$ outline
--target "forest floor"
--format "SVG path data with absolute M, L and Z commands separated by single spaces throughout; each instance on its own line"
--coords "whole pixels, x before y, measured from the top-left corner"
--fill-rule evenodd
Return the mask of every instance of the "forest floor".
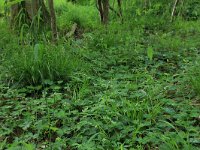
M 3 76 L 9 74 L 3 70 L 7 55 L 3 52 L 9 49 L 20 50 L 18 43 L 12 40 L 10 42 L 11 37 L 16 38 L 8 32 L 4 24 L 0 30 L 4 35 L 0 34 L 0 77 L 2 77 L 0 84 L 0 149 L 25 149 L 29 150 L 36 149 L 78 149 L 82 150 L 105 149 L 159 149 L 163 150 L 176 149 L 194 150 L 200 148 L 200 104 L 198 92 L 198 87 L 194 88 L 195 82 L 190 81 L 195 77 L 194 71 L 199 69 L 197 64 L 200 47 L 200 31 L 199 22 L 187 22 L 177 21 L 170 25 L 157 24 L 147 28 L 136 23 L 120 25 L 112 24 L 103 30 L 97 30 L 84 34 L 82 38 L 67 42 L 64 40 L 59 41 L 59 47 L 68 50 L 81 60 L 81 68 L 72 72 L 70 78 L 67 82 L 61 80 L 54 82 L 50 80 L 45 80 L 45 86 L 39 85 L 35 86 L 31 85 L 20 87 L 3 81 Z M 13 55 L 10 59 L 17 58 Z M 70 44 L 70 50 L 67 48 Z M 52 49 L 56 46 L 52 45 Z

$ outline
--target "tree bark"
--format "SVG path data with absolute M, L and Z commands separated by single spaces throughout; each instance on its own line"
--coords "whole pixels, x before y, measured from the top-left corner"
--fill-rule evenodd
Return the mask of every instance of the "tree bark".
M 32 0 L 31 7 L 32 5 L 32 18 L 37 15 L 37 13 L 39 9 L 39 1 L 37 0 Z
M 56 17 L 54 8 L 54 4 L 53 0 L 48 0 L 50 13 L 51 23 L 52 37 L 53 41 L 56 42 L 57 38 L 57 32 Z
M 41 10 L 41 17 L 42 22 L 46 24 L 50 23 L 49 20 L 50 20 L 50 16 L 48 11 L 44 3 L 44 0 L 36 0 L 28 1 L 30 0 L 26 0 L 24 1 L 23 1 L 19 3 L 15 4 L 11 6 L 11 24 L 12 26 L 16 19 L 16 17 L 19 13 L 22 8 L 25 13 L 28 20 L 29 19 L 30 23 L 32 21 L 34 17 L 38 15 L 38 11 Z M 9 0 L 12 1 L 14 0 Z
M 19 12 L 19 8 L 18 4 L 15 4 L 11 6 L 10 11 L 11 12 L 10 17 L 10 24 L 12 27 L 15 21 L 15 19 L 17 15 Z
M 103 0 L 103 4 L 104 16 L 103 24 L 108 24 L 109 18 L 109 0 Z
M 100 17 L 102 24 L 104 21 L 104 19 L 103 8 L 101 0 L 97 0 L 97 5 L 99 6 L 97 6 L 99 11 Z
M 109 18 L 109 0 L 97 0 L 97 7 L 99 11 L 101 20 L 102 25 L 103 24 L 108 24 Z

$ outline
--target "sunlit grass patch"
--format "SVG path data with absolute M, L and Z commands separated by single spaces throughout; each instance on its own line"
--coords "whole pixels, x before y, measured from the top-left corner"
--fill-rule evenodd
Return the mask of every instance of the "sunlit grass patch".
M 99 21 L 98 14 L 98 12 L 96 8 L 92 6 L 87 6 L 75 5 L 71 3 L 67 3 L 66 6 L 60 6 L 62 7 L 58 8 L 62 10 L 62 12 L 59 16 L 58 14 L 58 24 L 60 29 L 63 30 L 70 30 L 72 25 L 72 24 L 76 23 L 77 24 L 79 28 L 87 29 L 91 29 L 97 26 Z

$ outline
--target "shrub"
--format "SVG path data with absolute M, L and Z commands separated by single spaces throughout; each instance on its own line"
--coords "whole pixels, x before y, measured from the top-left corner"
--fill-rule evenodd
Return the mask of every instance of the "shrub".
M 58 24 L 60 29 L 63 30 L 70 30 L 73 23 L 77 23 L 79 28 L 88 29 L 94 28 L 96 26 L 99 19 L 98 18 L 98 13 L 96 9 L 94 7 L 90 6 L 86 6 L 74 5 L 70 3 L 67 3 L 66 7 L 62 7 L 63 11 L 63 13 L 58 16 Z M 94 21 L 95 20 L 97 21 Z

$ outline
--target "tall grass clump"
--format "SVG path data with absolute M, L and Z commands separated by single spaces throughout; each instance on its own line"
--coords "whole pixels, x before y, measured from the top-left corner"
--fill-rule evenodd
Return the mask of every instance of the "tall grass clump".
M 27 46 L 23 46 L 23 48 L 22 49 L 12 53 L 10 57 L 11 57 L 10 60 L 5 61 L 3 65 L 4 66 L 7 73 L 7 79 L 8 79 L 14 83 L 19 83 L 25 85 L 32 85 L 43 84 L 46 80 L 55 81 L 60 81 L 58 80 L 66 81 L 68 80 L 71 74 L 74 69 L 78 69 L 78 67 L 81 64 L 78 58 L 72 53 L 67 49 L 62 46 L 55 46 L 49 45 L 51 46 L 41 44 L 37 44 L 33 47 Z

